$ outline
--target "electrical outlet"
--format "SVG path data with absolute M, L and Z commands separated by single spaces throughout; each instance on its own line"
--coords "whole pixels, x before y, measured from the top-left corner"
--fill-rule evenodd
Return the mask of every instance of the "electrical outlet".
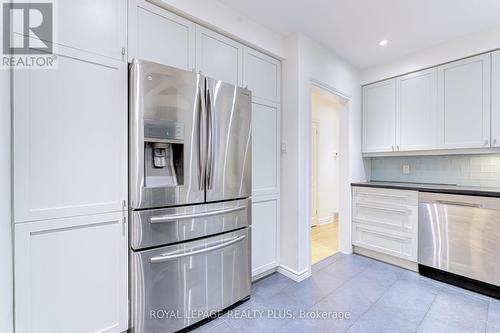
M 404 164 L 402 170 L 403 168 L 403 174 L 407 175 L 410 174 L 410 165 L 408 164 Z

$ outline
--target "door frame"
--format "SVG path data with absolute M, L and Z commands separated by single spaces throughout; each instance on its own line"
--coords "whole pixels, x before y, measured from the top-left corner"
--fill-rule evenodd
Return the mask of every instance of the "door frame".
M 319 149 L 319 122 L 313 120 L 312 123 L 312 152 L 311 175 L 311 186 L 314 187 L 314 191 L 312 191 L 312 202 L 311 213 L 312 211 L 311 220 L 311 226 L 315 226 L 319 225 L 318 206 L 318 171 Z
M 346 195 L 339 195 L 339 212 L 338 216 L 339 230 L 338 240 L 339 244 L 339 251 L 348 254 L 352 253 L 351 226 L 351 202 L 350 181 L 351 177 L 350 168 L 350 119 L 352 104 L 352 100 L 351 96 L 320 81 L 310 77 L 309 86 L 309 110 L 306 115 L 307 119 L 306 154 L 308 167 L 305 188 L 306 209 L 307 223 L 302 224 L 301 231 L 304 232 L 308 243 L 306 247 L 307 253 L 307 275 L 311 275 L 312 269 L 312 245 L 310 221 L 312 214 L 312 188 L 311 184 L 312 174 L 312 124 L 313 120 L 312 89 L 316 87 L 338 96 L 341 100 L 342 107 L 339 116 L 339 192 Z

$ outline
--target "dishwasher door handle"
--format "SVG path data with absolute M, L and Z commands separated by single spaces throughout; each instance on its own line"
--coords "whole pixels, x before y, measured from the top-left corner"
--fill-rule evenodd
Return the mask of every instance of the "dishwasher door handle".
M 441 200 L 437 200 L 436 203 L 444 205 L 448 205 L 459 206 L 477 208 L 482 208 L 482 205 L 480 204 L 471 203 L 454 201 Z

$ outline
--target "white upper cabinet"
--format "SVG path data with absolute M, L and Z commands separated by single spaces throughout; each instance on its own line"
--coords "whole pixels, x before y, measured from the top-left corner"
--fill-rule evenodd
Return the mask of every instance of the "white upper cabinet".
M 396 79 L 389 80 L 363 87 L 363 152 L 367 153 L 372 152 L 390 152 L 395 150 L 396 112 Z
M 437 69 L 431 69 L 407 75 L 397 79 L 398 89 L 398 95 L 397 116 L 398 124 L 396 133 L 397 137 L 396 150 L 401 151 L 424 150 L 429 150 L 437 148 L 438 143 L 437 138 L 437 123 L 438 119 L 437 96 Z
M 440 116 L 439 121 L 441 148 L 475 148 L 490 147 L 490 54 L 486 54 L 451 63 L 438 67 L 439 79 L 438 83 L 439 87 Z
M 53 12 L 55 17 L 53 21 L 54 35 L 52 41 L 57 44 L 72 48 L 78 50 L 100 55 L 115 59 L 122 60 L 122 49 L 126 49 L 127 13 L 127 0 L 65 0 L 63 1 L 54 1 Z
M 15 280 L 16 284 L 15 295 L 15 319 L 17 333 L 68 333 L 84 333 L 95 332 L 112 333 L 125 332 L 128 328 L 128 261 L 127 225 L 121 212 L 65 219 L 15 224 Z
M 497 52 L 492 53 L 492 92 L 491 99 L 492 103 L 491 122 L 491 145 L 494 147 L 500 147 L 500 51 L 495 51 Z
M 226 37 L 200 26 L 196 26 L 196 68 L 201 71 L 203 75 L 239 86 L 242 86 L 242 72 L 243 50 L 242 45 Z
M 264 103 L 269 102 L 280 103 L 281 68 L 280 61 L 247 47 L 244 47 L 243 86 L 247 86 L 252 92 L 252 96 L 254 99 Z
M 186 70 L 192 70 L 195 66 L 195 24 L 183 18 L 173 14 L 157 6 L 142 0 L 131 0 L 129 3 L 129 61 L 133 58 L 138 58 L 171 66 Z
M 278 159 L 279 155 L 279 120 L 280 118 L 279 109 L 260 104 L 252 103 L 252 123 L 255 124 L 252 128 L 252 178 L 253 195 L 259 195 L 279 193 L 279 163 Z
M 127 64 L 121 61 L 100 58 L 68 50 L 67 54 L 58 54 L 58 69 L 40 70 L 16 70 L 13 75 L 14 141 L 14 216 L 15 222 L 31 221 L 123 210 L 127 195 Z

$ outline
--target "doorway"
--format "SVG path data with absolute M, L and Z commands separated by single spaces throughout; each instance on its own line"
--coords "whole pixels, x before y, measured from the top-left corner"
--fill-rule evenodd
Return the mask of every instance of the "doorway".
M 311 178 L 311 213 L 311 264 L 316 263 L 338 252 L 339 248 L 339 227 L 340 161 L 342 157 L 339 153 L 340 147 L 340 112 L 343 106 L 341 97 L 323 88 L 313 85 L 311 98 L 312 104 L 312 132 Z

